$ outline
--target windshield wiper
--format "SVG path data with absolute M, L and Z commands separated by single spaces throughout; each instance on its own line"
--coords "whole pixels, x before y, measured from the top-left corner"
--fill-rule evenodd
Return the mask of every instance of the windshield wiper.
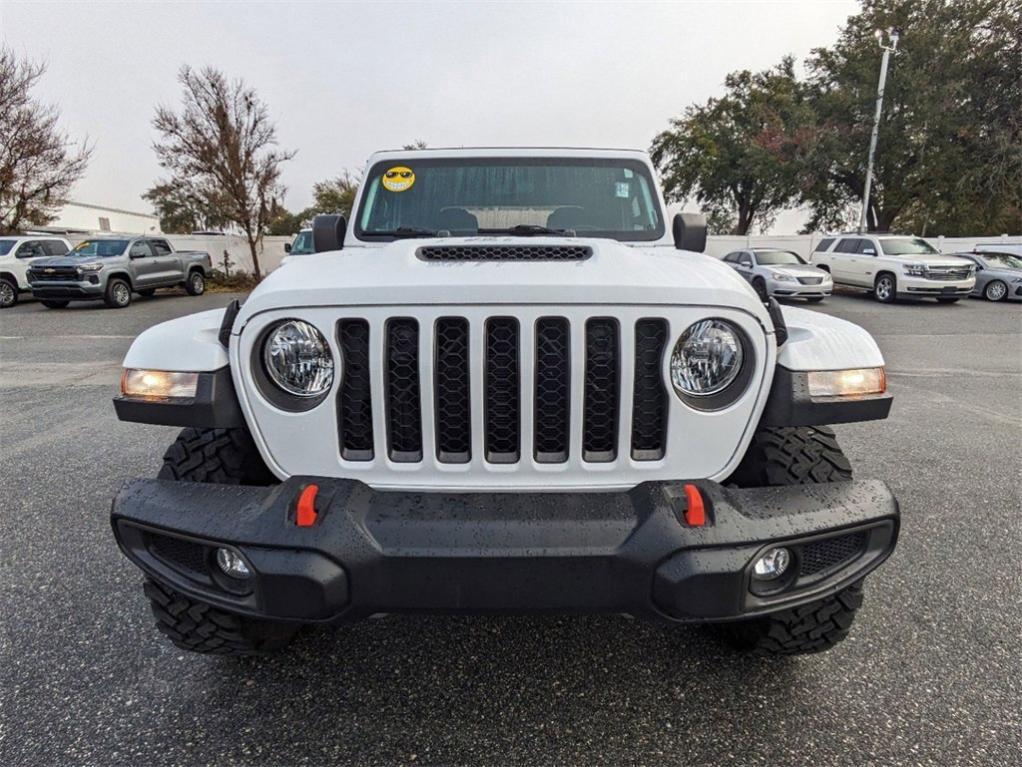
M 392 230 L 371 231 L 367 233 L 376 236 L 390 236 L 398 238 L 435 237 L 440 233 L 436 230 L 411 227 L 399 227 Z
M 485 230 L 486 233 L 503 234 L 509 234 L 515 236 L 537 236 L 544 235 L 565 236 L 572 237 L 576 236 L 575 231 L 570 229 L 556 229 L 540 225 L 528 224 L 518 224 L 505 229 L 499 229 Z

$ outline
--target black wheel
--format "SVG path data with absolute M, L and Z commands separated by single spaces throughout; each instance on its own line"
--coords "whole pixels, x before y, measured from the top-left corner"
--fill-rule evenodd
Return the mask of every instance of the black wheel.
M 806 299 L 808 303 L 818 303 L 820 302 L 825 298 L 822 296 L 813 296 Z
M 882 273 L 875 279 L 873 294 L 876 299 L 883 303 L 891 303 L 895 302 L 897 296 L 896 291 L 896 281 L 894 276 L 889 273 Z
M 203 274 L 196 270 L 190 273 L 186 281 L 185 286 L 187 293 L 194 296 L 202 295 L 205 290 L 205 280 Z
M 18 287 L 13 281 L 5 277 L 0 279 L 0 309 L 7 308 L 15 305 L 18 300 Z
M 65 308 L 69 305 L 70 301 L 68 300 L 58 300 L 48 299 L 46 300 L 41 300 L 41 303 L 44 307 L 52 309 L 58 309 Z
M 155 296 L 156 290 L 157 289 L 152 288 L 148 289 L 141 289 L 137 291 L 139 295 L 147 298 Z
M 727 482 L 742 487 L 780 486 L 845 481 L 852 479 L 852 467 L 840 447 L 832 429 L 822 427 L 765 427 L 758 430 L 738 469 Z M 737 649 L 759 655 L 784 655 L 812 653 L 830 648 L 846 637 L 862 598 L 861 581 L 832 596 L 795 608 L 786 609 L 757 618 L 714 626 L 721 636 Z
M 753 279 L 752 285 L 760 299 L 765 302 L 769 299 L 765 281 L 761 278 L 758 277 Z
M 124 308 L 130 305 L 131 301 L 131 287 L 125 280 L 118 278 L 114 278 L 109 281 L 104 296 L 104 301 L 107 306 L 111 308 Z
M 180 648 L 196 652 L 229 655 L 247 655 L 260 654 L 284 647 L 300 628 L 294 624 L 254 619 L 234 614 L 179 593 L 149 577 L 144 584 L 144 591 L 150 602 L 158 629 Z M 241 484 L 268 485 L 277 481 L 262 460 L 247 430 L 243 429 L 189 429 L 183 430 L 164 454 L 163 465 L 158 475 L 159 479 L 236 485 Z
M 959 297 L 938 297 L 936 302 L 943 304 L 951 304 L 955 303 L 959 301 Z
M 986 299 L 994 302 L 1003 300 L 1006 296 L 1008 291 L 1007 286 L 1002 280 L 993 280 L 984 287 L 983 295 Z

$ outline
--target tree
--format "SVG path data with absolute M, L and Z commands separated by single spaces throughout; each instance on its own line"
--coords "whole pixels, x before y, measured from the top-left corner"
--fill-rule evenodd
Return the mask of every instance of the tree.
M 866 215 L 869 230 L 896 230 L 919 233 L 964 234 L 1018 232 L 1022 223 L 1022 87 L 1018 72 L 1022 49 L 1017 28 L 1021 6 L 1017 0 L 865 0 L 861 14 L 850 18 L 833 48 L 815 50 L 809 61 L 809 93 L 816 119 L 804 153 L 807 161 L 802 178 L 803 196 L 813 211 L 808 230 L 840 226 L 861 204 L 880 59 L 874 31 L 895 28 L 901 32 L 898 52 L 892 57 L 880 129 L 873 189 Z
M 45 72 L 45 65 L 18 58 L 6 47 L 0 47 L 0 233 L 17 231 L 25 225 L 44 225 L 51 221 L 71 188 L 84 175 L 92 149 L 84 139 L 80 145 L 74 142 L 57 127 L 60 115 L 56 107 L 40 103 L 31 96 L 31 91 Z
M 416 139 L 411 143 L 403 145 L 403 150 L 408 151 L 422 150 L 427 148 L 427 144 L 424 140 L 420 139 Z
M 352 208 L 361 180 L 359 176 L 345 170 L 335 178 L 322 182 L 316 183 L 313 188 L 314 204 L 310 210 L 313 216 L 317 213 L 340 213 L 349 218 Z
M 275 209 L 275 204 L 285 191 L 279 180 L 281 164 L 294 156 L 295 152 L 277 149 L 276 131 L 265 105 L 253 90 L 239 80 L 231 82 L 218 70 L 207 67 L 198 72 L 184 65 L 178 78 L 184 90 L 181 113 L 162 105 L 158 107 L 152 124 L 161 135 L 154 148 L 161 166 L 171 173 L 169 183 L 179 186 L 191 198 L 201 201 L 206 208 L 217 209 L 222 202 L 224 218 L 242 229 L 248 243 L 256 277 L 260 276 L 258 252 L 263 235 Z
M 786 57 L 778 67 L 759 73 L 741 71 L 727 75 L 725 95 L 687 108 L 683 116 L 670 121 L 671 127 L 655 137 L 651 149 L 652 159 L 662 173 L 665 193 L 670 201 L 683 202 L 694 195 L 706 213 L 716 222 L 734 221 L 733 233 L 745 235 L 755 224 L 762 230 L 770 225 L 777 213 L 796 198 L 804 130 L 811 122 L 811 113 L 793 70 L 794 60 Z
M 208 199 L 194 195 L 189 188 L 175 183 L 159 182 L 141 196 L 153 205 L 156 213 L 159 217 L 162 231 L 169 234 L 188 234 L 198 230 L 220 230 L 231 223 L 225 210 L 226 204 L 223 199 Z

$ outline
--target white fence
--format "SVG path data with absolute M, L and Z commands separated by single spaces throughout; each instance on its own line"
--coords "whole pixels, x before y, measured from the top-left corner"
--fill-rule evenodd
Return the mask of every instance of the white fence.
M 720 258 L 735 250 L 752 247 L 767 247 L 794 251 L 808 260 L 815 246 L 828 235 L 820 234 L 792 235 L 708 236 L 706 252 L 710 255 Z M 942 252 L 949 253 L 971 251 L 975 245 L 981 243 L 1022 244 L 1022 237 L 1016 236 L 999 235 L 991 237 L 962 237 L 952 238 L 938 237 L 934 238 L 928 237 L 923 239 Z

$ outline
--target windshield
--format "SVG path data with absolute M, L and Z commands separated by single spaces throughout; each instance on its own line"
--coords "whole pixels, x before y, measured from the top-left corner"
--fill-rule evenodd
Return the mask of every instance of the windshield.
M 911 239 L 883 239 L 879 240 L 883 253 L 887 255 L 935 254 L 940 253 L 925 241 L 919 238 L 913 238 Z
M 992 268 L 1001 268 L 1022 269 L 1022 258 L 1010 254 L 994 253 L 983 253 L 980 257 L 986 265 Z
M 97 257 L 108 257 L 122 255 L 128 244 L 129 240 L 85 240 L 75 246 L 69 255 Z
M 654 240 L 663 236 L 664 228 L 652 180 L 644 163 L 625 159 L 514 158 L 505 159 L 453 158 L 416 161 L 412 156 L 400 161 L 379 162 L 371 168 L 356 221 L 356 234 L 361 238 L 386 240 L 404 236 L 435 236 L 443 231 L 453 236 L 514 234 L 519 235 L 562 234 L 611 238 L 626 241 Z
M 8 254 L 17 242 L 16 240 L 0 240 L 0 256 Z
M 312 231 L 301 231 L 295 238 L 291 246 L 290 255 L 305 255 L 313 253 L 312 235 Z
M 807 262 L 794 252 L 777 250 L 779 251 L 755 251 L 756 257 L 760 265 L 801 265 Z

